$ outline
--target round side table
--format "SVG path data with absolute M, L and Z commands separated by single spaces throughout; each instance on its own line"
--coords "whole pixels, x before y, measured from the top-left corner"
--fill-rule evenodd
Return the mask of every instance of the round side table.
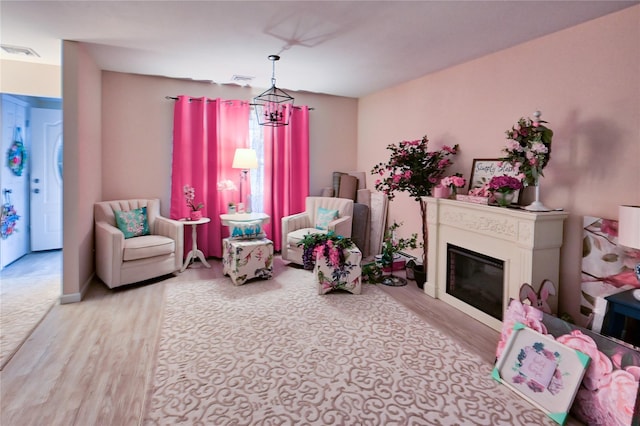
M 204 224 L 210 222 L 210 218 L 204 217 L 198 220 L 180 220 L 183 224 L 192 226 L 192 248 L 190 252 L 189 252 L 181 269 L 180 272 L 184 272 L 186 269 L 196 258 L 200 260 L 205 267 L 210 268 L 210 264 L 206 260 L 202 251 L 197 248 L 197 225 Z

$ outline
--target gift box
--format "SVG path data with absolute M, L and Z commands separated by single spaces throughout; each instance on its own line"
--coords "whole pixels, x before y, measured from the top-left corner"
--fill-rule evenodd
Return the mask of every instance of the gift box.
M 406 266 L 406 259 L 399 255 L 395 255 L 391 266 L 387 266 L 382 268 L 383 272 L 388 272 L 404 270 Z M 375 258 L 377 264 L 382 265 L 382 255 L 376 255 Z

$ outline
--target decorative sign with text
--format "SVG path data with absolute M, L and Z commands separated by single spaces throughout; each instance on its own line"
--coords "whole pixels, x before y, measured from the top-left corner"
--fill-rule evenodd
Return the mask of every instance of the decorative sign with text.
M 518 176 L 511 164 L 503 162 L 497 159 L 474 159 L 471 173 L 471 177 L 469 181 L 469 189 L 478 188 L 489 182 L 492 177 L 505 175 L 510 176 Z

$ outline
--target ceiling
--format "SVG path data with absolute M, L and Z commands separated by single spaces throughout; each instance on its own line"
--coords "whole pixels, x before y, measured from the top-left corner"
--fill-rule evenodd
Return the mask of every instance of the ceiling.
M 0 40 L 2 44 L 31 48 L 41 56 L 36 58 L 0 53 L 0 58 L 60 65 L 60 39 L 83 41 L 100 68 L 105 70 L 208 81 L 223 84 L 233 83 L 233 76 L 252 77 L 251 86 L 265 89 L 271 85 L 272 63 L 267 59 L 270 54 L 280 54 L 281 60 L 275 63 L 275 74 L 279 88 L 351 97 L 358 97 L 555 32 L 640 3 L 634 1 L 280 1 L 0 1 Z

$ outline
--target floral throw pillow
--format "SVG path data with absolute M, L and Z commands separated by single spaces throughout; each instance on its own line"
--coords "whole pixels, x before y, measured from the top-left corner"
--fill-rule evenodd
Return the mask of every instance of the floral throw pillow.
M 338 210 L 334 210 L 326 209 L 322 207 L 318 207 L 317 214 L 316 212 L 315 228 L 321 230 L 327 230 L 329 223 L 338 218 L 339 216 Z
M 149 235 L 150 233 L 147 216 L 147 210 L 146 206 L 141 208 L 135 209 L 128 211 L 116 211 L 115 216 L 117 227 L 124 233 L 125 239 L 145 235 Z

